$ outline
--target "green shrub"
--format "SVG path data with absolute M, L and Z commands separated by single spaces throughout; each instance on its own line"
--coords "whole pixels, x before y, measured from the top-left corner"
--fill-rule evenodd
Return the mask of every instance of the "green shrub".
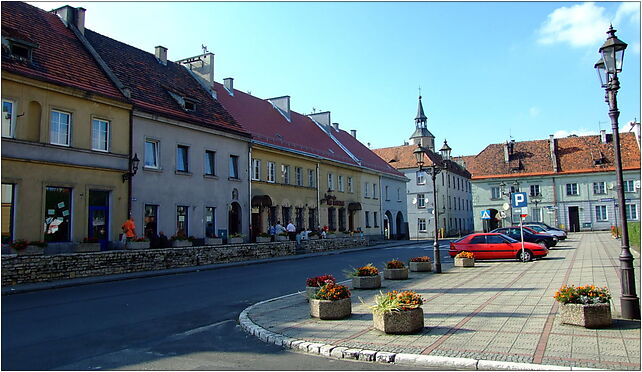
M 640 222 L 628 222 L 627 227 L 628 225 L 628 230 L 629 242 L 632 247 L 636 247 L 639 252 L 640 248 L 640 235 L 641 231 L 640 226 Z

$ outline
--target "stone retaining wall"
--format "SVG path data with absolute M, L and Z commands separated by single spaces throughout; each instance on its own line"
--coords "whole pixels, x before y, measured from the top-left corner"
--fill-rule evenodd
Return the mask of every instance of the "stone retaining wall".
M 301 248 L 307 252 L 313 253 L 314 252 L 321 252 L 326 251 L 343 249 L 355 247 L 368 246 L 369 242 L 368 238 L 348 237 L 342 238 L 325 239 L 309 240 L 305 240 L 301 241 Z

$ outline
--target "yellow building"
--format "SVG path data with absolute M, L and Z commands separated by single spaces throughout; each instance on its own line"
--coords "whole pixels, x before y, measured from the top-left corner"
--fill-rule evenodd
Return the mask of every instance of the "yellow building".
M 128 184 L 122 176 L 129 171 L 129 138 L 131 106 L 102 70 L 77 37 L 79 23 L 66 25 L 58 16 L 23 3 L 3 2 L 2 7 L 2 206 L 2 243 L 18 239 L 49 241 L 51 252 L 63 251 L 84 238 L 95 238 L 105 243 L 118 239 L 121 224 L 127 219 Z

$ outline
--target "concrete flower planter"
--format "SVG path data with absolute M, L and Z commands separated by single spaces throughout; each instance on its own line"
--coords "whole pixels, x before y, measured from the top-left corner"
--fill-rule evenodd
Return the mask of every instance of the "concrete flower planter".
M 257 236 L 256 238 L 256 242 L 259 243 L 264 243 L 271 242 L 271 238 L 269 237 L 265 237 Z
M 41 247 L 33 245 L 28 245 L 23 249 L 18 250 L 12 249 L 11 248 L 12 253 L 19 255 L 43 255 L 44 253 L 44 247 Z
M 228 239 L 228 243 L 231 244 L 240 244 L 244 243 L 244 238 L 242 237 L 232 237 Z
M 457 267 L 474 267 L 475 262 L 474 258 L 467 258 L 455 257 L 454 260 L 454 266 Z
M 403 280 L 408 279 L 408 268 L 406 267 L 407 268 L 393 269 L 384 269 L 384 279 L 393 280 Z
M 278 235 L 277 234 L 275 240 L 278 241 L 287 241 L 289 240 L 288 236 Z
M 172 247 L 176 248 L 179 247 L 188 247 L 192 246 L 192 242 L 188 240 L 173 240 L 172 243 Z
M 336 238 L 336 234 L 326 234 L 326 239 L 334 239 Z
M 204 244 L 207 245 L 222 245 L 223 243 L 223 239 L 221 238 L 211 238 L 207 237 L 205 238 L 204 239 Z
M 567 324 L 582 326 L 586 328 L 603 328 L 611 326 L 612 322 L 610 303 L 601 303 L 599 304 L 590 304 L 586 305 L 582 304 L 561 304 L 560 309 L 560 318 L 562 323 Z
M 351 314 L 351 299 L 349 298 L 334 301 L 326 300 L 310 299 L 310 316 L 324 320 L 330 320 L 343 319 L 349 317 Z
M 139 242 L 130 241 L 126 243 L 126 249 L 136 250 L 137 249 L 149 249 L 150 247 L 150 243 L 149 241 L 145 241 Z
M 352 277 L 352 287 L 355 289 L 375 289 L 381 287 L 381 278 L 380 274 L 375 276 L 356 276 Z
M 306 286 L 306 295 L 308 299 L 311 299 L 316 293 L 320 288 L 321 287 L 314 287 Z
M 319 236 L 317 235 L 308 235 L 308 239 L 311 240 L 318 240 L 319 238 Z
M 431 272 L 432 270 L 432 263 L 430 262 L 414 262 L 410 261 L 409 266 L 410 271 L 415 272 Z
M 424 314 L 422 308 L 416 308 L 416 309 L 400 311 L 384 312 L 382 313 L 374 312 L 373 315 L 374 328 L 389 334 L 410 334 L 415 333 L 423 329 L 424 325 Z
M 74 248 L 74 252 L 79 253 L 93 252 L 97 252 L 100 251 L 100 243 L 96 242 L 97 243 L 86 243 L 82 242 L 77 244 Z

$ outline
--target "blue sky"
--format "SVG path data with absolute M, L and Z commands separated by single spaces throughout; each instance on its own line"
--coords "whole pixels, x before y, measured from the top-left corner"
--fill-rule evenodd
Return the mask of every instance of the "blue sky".
M 593 3 L 567 2 L 279 2 L 214 3 L 204 2 L 106 2 L 30 3 L 47 10 L 66 4 L 87 8 L 86 27 L 152 53 L 156 44 L 167 47 L 170 61 L 201 54 L 201 43 L 215 54 L 215 80 L 233 76 L 236 88 L 262 98 L 291 95 L 291 109 L 304 114 L 327 109 L 343 130 L 357 129 L 357 139 L 376 148 L 401 145 L 413 133 L 418 91 L 420 85 L 429 129 L 435 136 L 438 148 L 446 138 L 455 155 L 475 155 L 489 144 L 506 141 L 510 136 L 517 141 L 548 138 L 548 135 L 588 134 L 611 128 L 607 105 L 593 66 L 599 57 L 597 50 L 605 40 L 609 22 L 618 30 L 617 36 L 627 44 L 618 102 L 621 113 L 620 127 L 628 131 L 627 122 L 640 117 L 640 3 L 601 2 Z

